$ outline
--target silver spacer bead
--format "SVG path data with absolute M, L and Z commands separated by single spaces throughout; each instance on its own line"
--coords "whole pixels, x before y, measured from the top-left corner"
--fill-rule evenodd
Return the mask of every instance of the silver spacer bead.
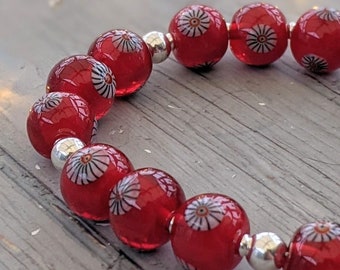
M 240 244 L 239 251 L 239 253 L 242 257 L 247 255 L 251 249 L 252 245 L 253 238 L 250 235 L 246 234 L 242 237 Z
M 169 40 L 169 36 L 168 34 L 164 35 L 163 33 L 155 31 L 152 31 L 143 36 L 143 39 L 148 46 L 151 54 L 153 63 L 160 63 L 167 59 L 171 51 L 172 47 L 172 39 L 171 35 L 171 40 Z
M 244 235 L 241 241 L 239 251 L 240 255 L 245 256 L 250 264 L 254 270 L 274 270 L 281 269 L 282 265 L 279 265 L 284 259 L 285 254 L 287 250 L 287 246 L 281 238 L 275 234 L 270 232 L 263 232 L 255 235 L 251 237 L 248 235 Z
M 85 143 L 84 143 L 79 139 L 74 137 L 71 137 L 62 139 L 56 141 L 52 149 L 51 154 L 51 160 L 54 166 L 57 170 L 62 170 L 66 161 L 71 154 L 84 147 L 85 147 Z
M 289 39 L 291 36 L 291 34 L 296 24 L 295 22 L 290 22 L 287 26 L 289 35 Z

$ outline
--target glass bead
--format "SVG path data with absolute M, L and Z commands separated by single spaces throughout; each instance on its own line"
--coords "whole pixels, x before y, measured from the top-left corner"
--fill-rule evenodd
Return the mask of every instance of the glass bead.
M 237 59 L 244 63 L 249 65 L 260 66 L 268 65 L 281 57 L 287 48 L 289 34 L 285 17 L 279 9 L 269 4 L 261 3 L 255 3 L 246 5 L 240 9 L 234 14 L 230 27 L 230 44 L 231 50 Z
M 110 209 L 110 220 L 112 228 L 116 235 L 123 243 L 139 250 L 147 251 L 155 249 L 164 244 L 169 240 L 168 224 L 172 212 L 185 202 L 185 196 L 183 190 L 174 178 L 163 171 L 152 168 L 142 168 L 131 173 L 122 179 L 112 190 L 109 201 Z
M 133 166 L 124 153 L 110 145 L 104 144 L 94 144 L 79 150 L 70 156 L 64 166 L 61 176 L 60 186 L 62 195 L 66 203 L 72 212 L 80 216 L 87 219 L 99 221 L 104 221 L 109 219 L 109 209 L 108 205 L 110 190 L 118 181 L 133 170 Z
M 92 111 L 93 111 L 97 120 L 102 117 L 108 112 L 112 105 L 115 93 L 115 77 L 106 65 L 97 61 L 92 57 L 84 55 L 78 55 L 74 56 L 71 56 L 62 60 L 53 67 L 49 74 L 46 87 L 46 92 L 67 92 L 79 95 L 87 101 Z
M 339 269 L 340 265 L 340 224 L 326 221 L 320 221 L 318 222 L 308 223 L 299 228 L 294 235 L 289 246 L 289 252 L 286 267 L 285 265 L 284 270 L 334 270 Z
M 192 198 L 185 202 L 179 209 L 174 212 L 170 227 L 171 237 L 171 242 L 174 253 L 180 263 L 187 269 L 200 269 L 231 270 L 241 261 L 242 256 L 239 254 L 238 249 L 243 235 L 249 233 L 250 228 L 248 218 L 245 212 L 237 202 L 230 198 L 224 195 L 208 193 L 199 195 Z
M 186 67 L 191 68 L 209 68 L 218 62 L 224 55 L 228 46 L 228 32 L 225 20 L 221 14 L 216 10 L 210 7 L 202 5 L 191 5 L 179 11 L 172 19 L 169 26 L 169 32 L 173 39 L 173 54 L 180 63 Z
M 115 76 L 116 80 L 116 96 L 119 97 L 130 95 L 136 92 L 145 84 L 151 73 L 152 69 L 152 58 L 147 45 L 140 36 L 130 31 L 117 29 L 105 33 L 98 37 L 89 48 L 88 54 L 109 67 Z
M 294 27 L 291 33 L 291 50 L 294 57 L 298 63 L 309 71 L 316 73 L 325 73 L 333 71 L 340 67 L 340 57 L 339 59 L 340 51 L 339 41 L 340 33 L 340 12 L 333 9 L 320 8 L 316 8 L 308 11 L 299 18 Z
M 38 153 L 47 158 L 50 158 L 51 152 L 55 142 L 60 139 L 70 137 L 75 137 L 87 144 L 90 142 L 94 118 L 94 116 L 87 103 L 84 99 L 74 94 L 59 92 L 52 92 L 45 95 L 35 102 L 30 110 L 27 120 L 27 130 L 28 136 L 32 145 Z

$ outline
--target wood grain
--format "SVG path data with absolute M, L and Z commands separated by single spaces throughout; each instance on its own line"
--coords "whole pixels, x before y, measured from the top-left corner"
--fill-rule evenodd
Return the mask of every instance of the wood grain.
M 309 74 L 295 63 L 289 49 L 282 58 L 267 68 L 253 68 L 238 62 L 229 51 L 213 70 L 207 73 L 195 73 L 180 66 L 172 56 L 165 62 L 154 67 L 151 77 L 141 91 L 129 99 L 116 101 L 111 111 L 100 123 L 98 141 L 115 145 L 128 155 L 136 168 L 150 166 L 162 169 L 174 176 L 182 185 L 188 197 L 205 192 L 218 192 L 226 194 L 239 201 L 249 215 L 253 233 L 264 231 L 275 231 L 288 243 L 292 234 L 301 224 L 323 218 L 339 221 L 340 129 L 340 71 L 322 76 Z M 102 227 L 72 216 L 62 202 L 59 187 L 59 175 L 47 160 L 35 153 L 26 138 L 25 123 L 28 109 L 43 93 L 47 76 L 52 66 L 62 58 L 74 54 L 85 54 L 90 43 L 101 33 L 113 28 L 126 28 L 142 35 L 152 30 L 167 31 L 168 22 L 180 8 L 193 3 L 203 3 L 217 8 L 229 21 L 235 11 L 249 1 L 226 2 L 222 1 L 131 1 L 96 1 L 82 0 L 60 1 L 59 5 L 51 6 L 47 0 L 24 1 L 0 0 L 0 119 L 1 131 L 0 142 L 2 162 L 0 182 L 3 189 L 1 201 L 3 217 L 0 221 L 1 228 L 7 228 L 1 234 L 0 268 L 13 264 L 15 269 L 28 268 L 35 264 L 42 269 L 48 269 L 50 263 L 62 263 L 54 269 L 83 267 L 81 257 L 93 258 L 87 269 L 128 269 L 132 267 L 144 269 L 179 269 L 169 244 L 152 253 L 138 253 L 120 244 L 108 227 Z M 340 10 L 340 3 L 333 1 L 276 1 L 270 2 L 279 6 L 290 22 L 313 6 L 332 6 Z M 46 234 L 39 240 L 26 234 L 36 229 L 37 223 L 31 223 L 31 227 L 22 222 L 8 223 L 12 220 L 18 221 L 22 210 L 10 206 L 9 194 L 18 200 L 18 205 L 26 204 L 30 211 L 23 214 L 27 221 L 38 218 L 43 231 L 60 231 L 61 243 Z M 28 253 L 17 257 L 3 246 L 6 240 L 13 242 L 21 240 Z M 29 195 L 32 183 L 49 194 L 48 200 L 40 194 L 38 199 Z M 9 176 L 2 171 L 9 164 L 34 181 L 13 173 Z M 34 205 L 46 202 L 47 215 Z M 58 258 L 47 257 L 51 251 L 57 251 Z M 237 270 L 250 269 L 244 261 Z M 55 215 L 54 204 L 64 210 Z M 82 241 L 89 234 L 97 240 Z M 33 255 L 39 259 L 30 260 Z

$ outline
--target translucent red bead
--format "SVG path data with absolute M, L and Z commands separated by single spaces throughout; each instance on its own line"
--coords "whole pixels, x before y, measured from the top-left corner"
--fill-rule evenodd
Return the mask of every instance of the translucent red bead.
M 340 68 L 340 46 L 339 42 L 340 32 L 340 12 L 333 9 L 317 9 L 317 8 L 309 11 L 302 15 L 298 20 L 291 34 L 291 50 L 297 62 L 311 72 L 320 73 L 324 73 L 333 71 L 338 68 Z
M 318 222 L 309 223 L 299 228 L 293 237 L 289 247 L 289 253 L 287 263 L 283 270 L 333 270 L 340 269 L 340 226 L 338 223 L 323 221 Z
M 238 10 L 233 16 L 230 28 L 230 46 L 233 53 L 240 61 L 250 65 L 261 66 L 269 64 L 280 58 L 286 50 L 288 42 L 288 31 L 285 17 L 279 9 L 271 5 L 262 3 L 253 3 L 245 6 Z
M 240 205 L 232 199 L 224 195 L 216 194 L 204 194 L 193 197 L 184 203 L 179 209 L 175 211 L 171 224 L 171 243 L 176 256 L 185 269 L 198 269 L 231 270 L 241 261 L 241 257 L 238 252 L 240 242 L 243 235 L 249 233 L 249 223 L 247 215 Z
M 224 18 L 218 11 L 210 7 L 202 5 L 192 5 L 180 10 L 172 19 L 169 26 L 169 32 L 173 38 L 173 53 L 177 60 L 183 65 L 189 68 L 203 68 L 212 66 L 220 60 L 226 52 L 228 45 L 228 32 Z
M 141 250 L 152 250 L 166 243 L 169 239 L 169 234 L 168 229 L 170 214 L 185 202 L 185 197 L 184 192 L 175 179 L 163 171 L 152 168 L 142 168 L 131 173 L 121 180 L 112 190 L 109 201 L 110 209 L 110 220 L 112 228 L 115 233 L 120 240 L 131 247 Z
M 54 144 L 59 139 L 69 137 L 74 137 L 78 138 L 86 144 L 90 143 L 94 120 L 94 116 L 87 103 L 84 99 L 74 94 L 58 92 L 45 94 L 42 98 L 35 102 L 30 110 L 27 120 L 27 133 L 31 143 L 37 152 L 47 158 L 50 158 L 50 154 Z
M 67 92 L 77 94 L 86 100 L 93 111 L 97 119 L 103 117 L 110 109 L 114 99 L 116 83 L 114 74 L 111 71 L 106 65 L 97 61 L 92 57 L 84 55 L 78 55 L 74 56 L 71 56 L 62 60 L 53 67 L 48 77 L 46 88 L 46 92 Z
M 90 146 L 83 148 L 72 154 L 65 164 L 61 175 L 60 186 L 62 195 L 66 203 L 71 210 L 78 215 L 85 218 L 98 221 L 109 220 L 109 209 L 108 205 L 110 189 L 122 178 L 133 170 L 133 166 L 127 157 L 119 150 L 109 145 L 103 144 L 95 144 Z
M 152 59 L 148 47 L 141 37 L 130 31 L 117 29 L 119 30 L 113 30 L 105 33 L 96 39 L 90 47 L 88 54 L 92 56 L 97 60 L 105 64 L 109 67 L 115 76 L 116 80 L 116 96 L 120 97 L 132 94 L 139 90 L 145 83 L 151 74 L 152 68 Z

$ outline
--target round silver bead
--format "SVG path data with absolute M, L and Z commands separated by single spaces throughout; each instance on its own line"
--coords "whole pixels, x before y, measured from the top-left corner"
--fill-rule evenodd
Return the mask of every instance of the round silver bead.
M 55 142 L 51 152 L 51 159 L 52 163 L 56 169 L 61 170 L 63 169 L 65 163 L 69 156 L 78 150 L 84 147 L 85 147 L 85 143 L 83 143 L 80 139 L 73 137 L 69 137 L 67 138 L 61 139 Z
M 262 232 L 264 233 L 255 234 L 254 236 L 244 235 L 241 241 L 239 251 L 240 255 L 247 256 L 248 263 L 256 270 L 274 270 L 281 269 L 280 260 L 280 255 L 282 260 L 287 250 L 287 246 L 281 238 L 275 234 L 270 232 Z
M 172 38 L 167 33 L 166 35 L 160 32 L 154 31 L 152 31 L 143 36 L 143 39 L 148 46 L 151 54 L 153 63 L 158 63 L 162 62 L 167 59 L 171 51 L 172 45 L 172 41 L 171 43 Z M 168 38 L 170 37 L 171 39 Z

